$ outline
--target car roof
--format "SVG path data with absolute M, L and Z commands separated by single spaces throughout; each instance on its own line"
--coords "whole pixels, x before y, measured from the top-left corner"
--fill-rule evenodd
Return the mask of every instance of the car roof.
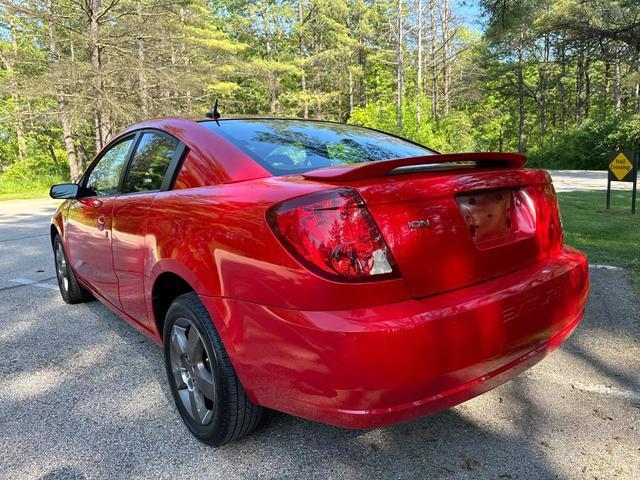
M 388 136 L 397 138 L 410 143 L 429 150 L 438 155 L 440 152 L 432 148 L 407 138 L 388 132 L 367 126 L 354 124 L 348 124 L 343 122 L 321 119 L 308 118 L 290 117 L 266 116 L 252 115 L 230 115 L 223 118 L 222 117 L 217 120 L 218 122 L 222 122 L 226 120 L 244 120 L 289 121 L 302 122 L 321 123 L 341 125 L 364 129 L 384 134 Z M 192 119 L 197 123 L 203 123 L 216 122 L 216 120 L 207 118 L 203 119 L 196 119 Z
M 125 136 L 140 130 L 150 129 L 160 130 L 171 135 L 187 146 L 189 150 L 188 156 L 194 161 L 205 164 L 205 170 L 211 170 L 221 183 L 228 183 L 272 176 L 269 172 L 231 143 L 192 118 L 180 117 L 167 117 L 142 122 L 132 125 L 114 139 L 110 144 Z
M 202 124 L 216 120 L 191 117 L 165 117 L 145 121 L 132 125 L 112 140 L 106 148 L 116 142 L 123 137 L 139 130 L 152 129 L 160 130 L 170 134 L 186 145 L 197 161 L 205 164 L 222 183 L 229 183 L 273 176 L 265 168 L 215 131 Z M 349 125 L 339 122 L 326 120 L 308 119 L 289 117 L 277 117 L 245 115 L 229 115 L 217 121 L 222 122 L 233 120 L 246 120 L 287 121 Z M 410 140 L 372 128 L 352 125 L 356 128 L 364 128 L 398 138 L 424 148 L 429 148 Z M 432 149 L 428 149 L 436 153 L 440 153 Z

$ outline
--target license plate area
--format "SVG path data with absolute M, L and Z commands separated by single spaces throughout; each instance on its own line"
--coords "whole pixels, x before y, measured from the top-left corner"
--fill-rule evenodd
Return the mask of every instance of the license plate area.
M 535 234 L 535 210 L 526 189 L 514 188 L 460 194 L 456 198 L 457 204 L 469 232 L 476 246 L 481 249 L 491 248 L 513 242 Z

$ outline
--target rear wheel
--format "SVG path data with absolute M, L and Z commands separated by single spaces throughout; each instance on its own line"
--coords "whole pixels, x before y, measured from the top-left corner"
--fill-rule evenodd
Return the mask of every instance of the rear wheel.
M 53 246 L 57 280 L 61 295 L 65 302 L 71 304 L 81 303 L 91 299 L 92 297 L 91 293 L 79 284 L 68 262 L 60 236 L 55 237 Z
M 188 293 L 180 296 L 173 302 L 167 313 L 164 328 L 164 348 L 165 364 L 170 388 L 180 415 L 191 432 L 200 440 L 210 445 L 219 446 L 242 437 L 254 430 L 262 415 L 263 409 L 249 400 L 233 368 L 220 338 L 206 309 L 195 293 Z

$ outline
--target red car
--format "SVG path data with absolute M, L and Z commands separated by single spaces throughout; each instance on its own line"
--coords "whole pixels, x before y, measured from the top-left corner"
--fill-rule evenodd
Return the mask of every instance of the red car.
M 165 119 L 135 125 L 106 145 L 77 184 L 52 186 L 51 197 L 65 199 L 53 218 L 51 234 L 61 295 L 69 304 L 95 297 L 163 346 L 168 379 L 178 410 L 191 432 L 202 441 L 218 446 L 249 433 L 257 424 L 265 407 L 341 427 L 370 428 L 401 422 L 451 407 L 501 384 L 527 369 L 565 341 L 583 317 L 588 290 L 588 266 L 584 255 L 564 244 L 556 196 L 548 172 L 524 169 L 525 156 L 507 153 L 439 154 L 420 145 L 374 130 L 327 122 L 286 119 L 245 118 L 204 121 Z

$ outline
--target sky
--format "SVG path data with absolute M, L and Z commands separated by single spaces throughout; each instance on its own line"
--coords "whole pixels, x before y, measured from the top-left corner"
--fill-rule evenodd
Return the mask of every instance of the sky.
M 479 3 L 479 0 L 456 0 L 455 5 L 456 11 L 458 15 L 469 28 L 472 28 L 478 31 L 482 31 L 483 27 L 483 22 L 481 18 L 481 11 Z

